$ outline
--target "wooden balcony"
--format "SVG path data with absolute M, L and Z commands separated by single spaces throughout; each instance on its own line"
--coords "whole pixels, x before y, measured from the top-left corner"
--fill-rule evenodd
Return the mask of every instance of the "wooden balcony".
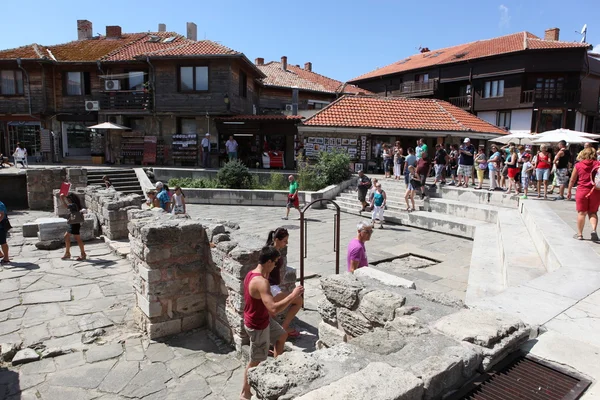
M 407 82 L 401 83 L 399 90 L 395 94 L 402 96 L 413 97 L 411 96 L 429 95 L 433 94 L 438 88 L 438 80 L 430 80 L 427 82 Z
M 469 95 L 464 95 L 466 96 L 452 97 L 448 98 L 448 102 L 457 107 L 464 109 L 469 109 L 471 104 L 471 96 Z
M 521 103 L 535 103 L 558 104 L 578 103 L 580 99 L 580 90 L 558 90 L 554 89 L 552 90 L 536 89 L 534 90 L 530 90 L 522 91 L 521 96 Z
M 147 111 L 152 110 L 152 94 L 146 91 L 134 91 L 106 91 L 100 93 L 100 109 L 109 111 L 112 110 Z

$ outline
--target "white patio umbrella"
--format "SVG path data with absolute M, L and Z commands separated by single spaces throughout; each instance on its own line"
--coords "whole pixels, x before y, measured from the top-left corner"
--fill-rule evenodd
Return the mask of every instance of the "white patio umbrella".
M 111 129 L 118 130 L 125 130 L 130 129 L 130 128 L 117 124 L 110 122 L 105 122 L 103 123 L 88 127 L 88 129 L 104 129 L 113 130 Z
M 562 135 L 564 141 L 570 142 L 569 138 L 573 137 L 575 140 L 579 137 L 586 137 L 592 139 L 600 138 L 600 135 L 584 132 L 567 129 L 560 128 L 555 130 L 548 131 L 535 135 L 540 138 L 547 137 L 555 137 L 555 135 Z
M 516 130 L 514 131 L 510 131 L 510 134 L 498 137 L 490 140 L 490 141 L 498 143 L 507 144 L 511 142 L 514 142 L 520 145 L 531 145 L 533 144 L 532 140 L 536 137 L 529 131 L 525 130 Z
M 566 134 L 558 131 L 544 132 L 544 134 L 536 135 L 537 136 L 533 142 L 534 144 L 551 143 L 557 143 L 563 140 L 570 144 L 596 143 L 598 142 L 588 137 L 581 136 L 573 132 L 569 134 Z

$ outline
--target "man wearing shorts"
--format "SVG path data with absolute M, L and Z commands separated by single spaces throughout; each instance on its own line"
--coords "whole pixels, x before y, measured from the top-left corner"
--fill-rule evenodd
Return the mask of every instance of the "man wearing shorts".
M 471 177 L 473 172 L 474 156 L 475 149 L 471 144 L 469 138 L 465 138 L 463 144 L 459 149 L 458 174 L 458 186 L 462 186 L 460 185 L 463 184 L 463 176 L 464 178 L 464 187 L 468 187 L 469 182 L 469 178 Z
M 286 209 L 286 216 L 281 218 L 284 220 L 288 220 L 290 208 L 294 207 L 300 214 L 299 204 L 299 200 L 298 196 L 299 186 L 293 175 L 291 175 L 287 178 L 290 184 L 288 197 Z
M 360 212 L 366 211 L 367 203 L 367 192 L 369 188 L 371 188 L 372 184 L 371 179 L 365 175 L 362 170 L 358 172 L 358 186 L 357 184 L 358 199 L 361 203 L 361 208 Z
M 300 286 L 295 287 L 292 293 L 279 302 L 274 301 L 268 278 L 271 272 L 275 267 L 280 257 L 279 251 L 270 245 L 262 249 L 259 256 L 259 263 L 256 268 L 248 273 L 244 280 L 244 327 L 250 339 L 250 349 L 249 362 L 245 370 L 242 390 L 240 399 L 251 399 L 252 395 L 248 379 L 248 370 L 256 366 L 261 362 L 267 359 L 270 344 L 274 342 L 274 357 L 279 356 L 283 351 L 287 333 L 271 316 L 279 314 L 289 306 L 293 300 L 303 295 L 304 288 Z

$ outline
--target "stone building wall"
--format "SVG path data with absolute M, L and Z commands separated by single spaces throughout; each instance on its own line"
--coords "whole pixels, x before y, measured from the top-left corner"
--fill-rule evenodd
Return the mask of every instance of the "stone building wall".
M 87 185 L 87 170 L 80 168 L 47 168 L 43 169 L 26 169 L 28 205 L 31 210 L 51 210 L 55 203 L 53 197 L 54 190 L 59 189 L 63 182 L 70 182 L 72 185 L 71 189 L 82 188 Z

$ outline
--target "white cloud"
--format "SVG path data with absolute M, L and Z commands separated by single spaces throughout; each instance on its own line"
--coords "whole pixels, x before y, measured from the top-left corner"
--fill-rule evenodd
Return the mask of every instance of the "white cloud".
M 510 23 L 511 17 L 509 14 L 509 8 L 503 4 L 499 6 L 500 17 L 499 22 L 499 27 L 502 29 L 507 29 L 510 27 Z

